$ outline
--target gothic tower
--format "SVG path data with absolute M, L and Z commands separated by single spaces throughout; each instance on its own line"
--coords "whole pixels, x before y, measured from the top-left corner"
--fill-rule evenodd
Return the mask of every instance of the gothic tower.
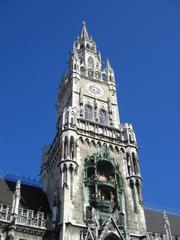
M 101 55 L 96 46 L 96 44 L 87 31 L 85 23 L 83 23 L 82 31 L 80 35 L 74 43 L 69 59 L 67 72 L 63 77 L 58 90 L 56 135 L 52 143 L 44 151 L 41 169 L 41 178 L 43 190 L 47 194 L 52 214 L 51 219 L 51 228 L 59 232 L 59 240 L 74 240 L 97 239 L 102 240 L 115 239 L 144 238 L 146 233 L 146 227 L 143 204 L 142 193 L 142 181 L 139 164 L 138 155 L 138 148 L 134 131 L 132 125 L 127 123 L 124 124 L 120 122 L 116 91 L 115 77 L 114 72 L 108 59 L 104 67 L 101 59 Z

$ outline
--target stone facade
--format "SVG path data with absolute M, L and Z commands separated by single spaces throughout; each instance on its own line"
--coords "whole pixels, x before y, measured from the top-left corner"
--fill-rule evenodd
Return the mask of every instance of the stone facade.
M 84 239 L 87 234 L 84 230 L 88 227 L 96 238 L 105 239 L 107 235 L 121 236 L 126 239 L 128 235 L 138 238 L 142 238 L 146 236 L 146 228 L 142 196 L 142 180 L 140 172 L 138 156 L 138 148 L 134 131 L 132 125 L 127 123 L 124 124 L 120 123 L 116 92 L 115 75 L 109 61 L 103 66 L 100 54 L 93 39 L 89 36 L 85 24 L 83 24 L 82 33 L 75 42 L 69 60 L 69 69 L 63 78 L 59 89 L 58 96 L 57 111 L 58 115 L 57 122 L 57 134 L 52 145 L 45 152 L 41 170 L 42 188 L 47 194 L 52 211 L 57 216 L 52 216 L 55 221 L 59 223 L 61 239 L 79 239 L 80 234 L 83 232 L 84 236 L 80 238 Z M 57 198 L 56 205 L 54 205 L 54 198 Z

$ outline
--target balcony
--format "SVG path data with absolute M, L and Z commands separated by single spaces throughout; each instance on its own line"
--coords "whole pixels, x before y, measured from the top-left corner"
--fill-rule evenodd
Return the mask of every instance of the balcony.
M 35 214 L 33 210 L 20 208 L 19 211 L 19 212 L 16 218 L 16 224 L 21 225 L 43 229 L 46 229 L 47 225 L 47 219 L 45 219 L 44 213 L 39 211 Z M 12 221 L 13 217 L 13 216 L 11 213 L 11 209 L 13 209 L 9 206 L 5 206 L 7 205 L 0 204 L 0 221 L 9 223 Z

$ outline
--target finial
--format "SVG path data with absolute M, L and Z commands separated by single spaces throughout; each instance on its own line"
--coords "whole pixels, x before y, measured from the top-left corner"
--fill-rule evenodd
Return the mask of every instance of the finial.
M 86 22 L 84 21 L 81 22 L 83 23 L 81 24 L 86 25 Z
M 16 189 L 20 189 L 21 182 L 22 181 L 18 180 L 16 185 Z

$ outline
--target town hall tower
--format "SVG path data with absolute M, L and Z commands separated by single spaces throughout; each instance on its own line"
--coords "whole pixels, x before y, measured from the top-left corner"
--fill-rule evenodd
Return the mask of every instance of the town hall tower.
M 101 55 L 97 48 L 96 44 L 88 32 L 85 23 L 83 23 L 82 31 L 80 35 L 74 43 L 69 57 L 67 73 L 63 77 L 58 89 L 57 112 L 56 135 L 51 145 L 45 148 L 41 168 L 41 177 L 42 187 L 48 198 L 52 214 L 51 219 L 51 228 L 55 231 L 59 231 L 59 240 L 74 240 L 97 239 L 102 240 L 115 239 L 143 239 L 146 235 L 146 227 L 142 195 L 142 179 L 140 171 L 138 155 L 138 148 L 134 131 L 132 125 L 128 123 L 121 123 L 119 113 L 117 98 L 115 75 L 108 59 L 104 65 L 101 59 Z

